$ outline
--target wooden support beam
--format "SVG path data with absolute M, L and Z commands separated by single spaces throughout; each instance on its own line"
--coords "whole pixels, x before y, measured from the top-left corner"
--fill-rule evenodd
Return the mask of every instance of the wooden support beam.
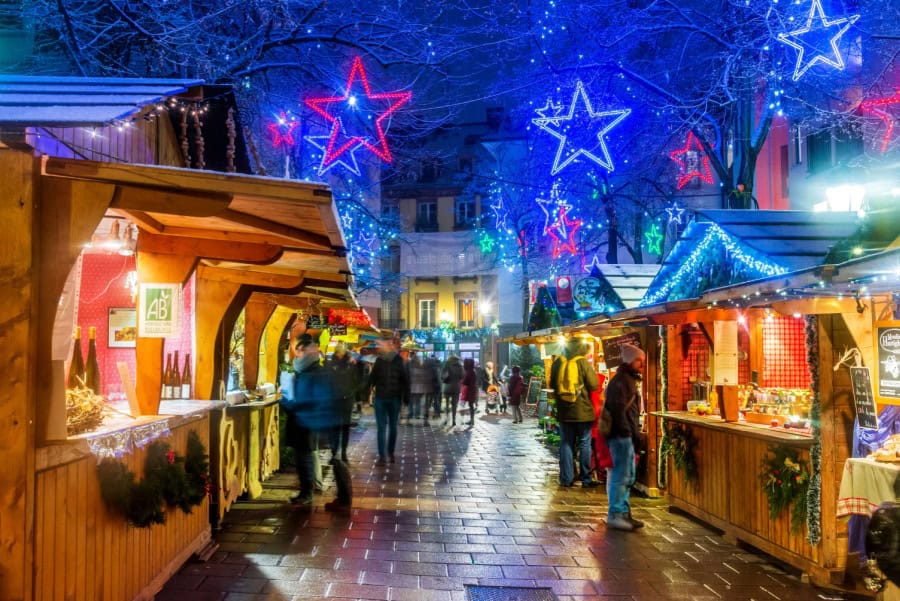
M 138 403 L 142 415 L 156 415 L 159 409 L 162 374 L 163 370 L 164 338 L 147 338 L 139 336 L 136 341 L 136 363 L 135 386 Z M 183 286 L 192 274 L 199 260 L 196 256 L 184 255 L 158 254 L 144 249 L 143 237 L 139 237 L 136 258 L 136 268 L 139 282 L 150 283 L 177 283 Z M 140 296 L 138 300 L 138 308 L 141 302 Z
M 242 242 L 229 242 L 199 239 L 167 235 L 160 235 L 147 232 L 142 232 L 140 236 L 141 248 L 150 252 L 166 255 L 183 255 L 211 259 L 233 261 L 250 264 L 268 265 L 277 261 L 283 253 L 282 246 L 269 244 L 257 244 Z
M 260 383 L 259 378 L 261 355 L 274 352 L 277 357 L 277 346 L 274 350 L 260 343 L 264 340 L 264 334 L 268 321 L 273 314 L 277 305 L 264 296 L 252 295 L 244 308 L 244 379 L 246 388 L 251 389 Z
M 231 196 L 223 193 L 212 193 L 196 191 L 186 192 L 181 192 L 170 189 L 121 185 L 117 187 L 117 193 L 111 205 L 111 208 L 149 213 L 170 214 L 191 217 L 213 217 L 218 216 L 227 209 L 231 201 Z
M 302 286 L 304 282 L 303 274 L 289 275 L 264 271 L 215 267 L 204 265 L 202 267 L 203 275 L 206 279 L 243 285 L 282 290 L 289 290 L 296 289 Z
M 306 292 L 312 295 L 325 299 L 336 300 L 340 300 L 342 301 L 347 300 L 347 296 L 342 294 L 324 291 L 310 288 L 304 284 L 303 287 L 304 292 Z
M 320 287 L 333 289 L 344 290 L 348 287 L 344 280 L 329 280 L 318 278 L 313 278 L 307 277 L 304 281 L 305 287 Z
M 139 226 L 142 231 L 158 234 L 162 234 L 166 232 L 166 226 L 145 212 L 139 211 L 134 211 L 119 209 L 114 209 L 113 212 L 133 222 Z
M 228 209 L 217 216 L 238 224 L 250 227 L 300 242 L 322 250 L 332 250 L 331 240 L 326 236 L 289 226 L 250 214 Z
M 196 302 L 198 307 L 204 307 L 195 314 L 196 331 L 195 335 L 196 343 L 195 395 L 197 399 L 206 400 L 223 398 L 220 393 L 227 375 L 226 368 L 233 325 L 239 311 L 249 297 L 249 291 L 242 291 L 241 283 L 222 280 L 208 277 L 210 268 L 202 265 L 198 269 L 196 282 L 197 290 Z
M 274 301 L 277 305 L 292 311 L 305 310 L 310 309 L 311 305 L 310 298 L 297 296 L 283 295 L 271 295 Z
M 296 316 L 296 312 L 282 305 L 276 306 L 266 324 L 264 332 L 265 354 L 261 359 L 258 380 L 264 382 L 271 382 L 278 385 L 278 371 L 279 363 L 283 360 L 279 353 L 286 329 Z

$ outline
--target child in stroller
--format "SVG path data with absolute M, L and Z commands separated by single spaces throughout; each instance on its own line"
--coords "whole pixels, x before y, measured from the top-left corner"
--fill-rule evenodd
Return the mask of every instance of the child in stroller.
M 500 389 L 494 385 L 489 385 L 486 391 L 486 413 L 490 414 L 493 413 L 499 413 L 500 395 Z

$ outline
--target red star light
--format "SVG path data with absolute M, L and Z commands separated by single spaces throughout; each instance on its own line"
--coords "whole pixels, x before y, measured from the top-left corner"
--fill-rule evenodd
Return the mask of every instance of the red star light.
M 411 92 L 403 91 L 373 94 L 371 90 L 361 59 L 357 56 L 353 62 L 343 96 L 337 96 L 305 99 L 305 104 L 332 124 L 331 134 L 326 146 L 322 166 L 326 167 L 335 161 L 344 153 L 360 144 L 384 161 L 390 163 L 392 158 L 384 133 L 382 122 L 396 110 L 411 100 Z M 357 125 L 362 124 L 367 131 L 348 131 L 348 121 L 352 121 Z M 374 119 L 362 112 L 367 111 L 378 116 Z M 361 84 L 361 95 L 353 91 Z M 381 104 L 382 108 L 374 109 Z
M 692 131 L 689 131 L 685 146 L 681 149 L 670 152 L 670 158 L 681 166 L 682 173 L 679 177 L 677 188 L 680 190 L 695 177 L 699 177 L 703 181 L 710 184 L 714 183 L 710 167 L 709 157 L 706 155 L 702 146 Z M 697 161 L 695 166 L 690 165 L 689 162 L 679 157 L 690 152 L 697 152 L 698 156 L 702 156 L 702 161 Z
M 876 116 L 882 120 L 886 126 L 886 130 L 882 141 L 881 152 L 885 152 L 892 136 L 894 128 L 894 116 L 885 108 L 900 105 L 900 89 L 892 96 L 864 101 L 859 105 L 862 112 Z
M 294 146 L 293 131 L 299 124 L 299 121 L 287 117 L 284 111 L 281 111 L 277 120 L 268 124 L 267 128 L 272 136 L 272 145 L 276 148 L 280 147 L 282 143 L 287 147 Z
M 556 223 L 549 227 L 546 233 L 553 238 L 552 258 L 556 259 L 561 255 L 563 251 L 567 251 L 573 255 L 577 255 L 577 251 L 575 243 L 575 235 L 577 231 L 582 225 L 582 221 L 578 219 L 569 220 L 566 207 L 560 207 L 558 217 Z

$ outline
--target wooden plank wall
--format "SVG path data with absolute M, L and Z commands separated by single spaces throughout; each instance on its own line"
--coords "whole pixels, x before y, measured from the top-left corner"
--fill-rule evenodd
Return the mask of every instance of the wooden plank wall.
M 77 158 L 96 161 L 138 164 L 151 164 L 184 167 L 175 131 L 167 116 L 160 119 L 154 118 L 148 121 L 141 119 L 136 120 L 130 127 L 119 128 L 115 125 L 93 128 L 44 128 L 44 136 L 50 136 L 68 149 L 60 148 L 54 153 L 58 156 L 66 156 L 71 152 Z
M 139 598 L 146 587 L 161 575 L 165 577 L 179 566 L 172 563 L 195 549 L 189 548 L 210 531 L 208 498 L 188 515 L 178 509 L 167 509 L 167 523 L 146 529 L 130 527 L 122 517 L 108 512 L 103 504 L 96 475 L 96 457 L 89 456 L 67 464 L 52 467 L 37 473 L 37 504 L 35 520 L 35 601 L 121 601 Z M 195 429 L 209 450 L 209 415 L 173 429 L 167 440 L 178 453 L 185 454 L 189 432 Z M 122 459 L 140 478 L 146 454 L 145 450 L 137 449 Z

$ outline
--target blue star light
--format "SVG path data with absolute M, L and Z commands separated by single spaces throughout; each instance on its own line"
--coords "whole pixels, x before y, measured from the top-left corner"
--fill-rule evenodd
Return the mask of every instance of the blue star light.
M 321 176 L 329 170 L 337 165 L 341 165 L 357 176 L 361 176 L 355 153 L 363 144 L 358 144 L 346 151 L 326 165 L 325 161 L 327 145 L 327 141 L 332 137 L 329 135 L 314 136 L 310 135 L 303 138 L 322 153 L 322 160 L 318 169 L 318 175 Z M 344 160 L 344 156 L 349 157 L 349 163 Z M 339 127 L 339 124 L 335 124 L 334 127 Z
M 502 191 L 495 194 L 495 199 L 490 205 L 495 217 L 495 229 L 501 232 L 505 232 L 510 229 L 507 223 L 508 213 L 504 206 L 502 195 Z
M 681 225 L 682 221 L 685 211 L 686 210 L 676 202 L 671 206 L 666 208 L 665 210 L 668 215 L 668 220 L 670 225 L 674 223 L 675 224 Z
M 554 108 L 550 101 L 546 107 L 537 110 L 539 117 L 532 119 L 532 123 L 559 140 L 559 144 L 550 175 L 554 175 L 582 156 L 611 171 L 615 169 L 604 139 L 605 135 L 630 114 L 631 109 L 620 109 L 594 112 L 582 82 L 578 80 L 567 115 L 546 116 L 547 111 Z
M 858 14 L 829 21 L 825 15 L 821 0 L 812 0 L 811 6 L 805 26 L 796 30 L 778 35 L 778 40 L 794 48 L 798 51 L 797 59 L 792 78 L 794 82 L 799 80 L 809 69 L 818 63 L 827 64 L 839 70 L 844 70 L 844 61 L 837 44 L 843 35 L 859 18 Z M 814 44 L 823 40 L 820 33 L 836 26 L 837 30 L 828 40 L 830 47 L 824 51 Z M 804 58 L 807 48 L 813 55 L 812 59 L 804 64 Z M 813 23 L 817 15 L 818 22 L 814 27 Z M 833 60 L 830 55 L 834 56 Z

